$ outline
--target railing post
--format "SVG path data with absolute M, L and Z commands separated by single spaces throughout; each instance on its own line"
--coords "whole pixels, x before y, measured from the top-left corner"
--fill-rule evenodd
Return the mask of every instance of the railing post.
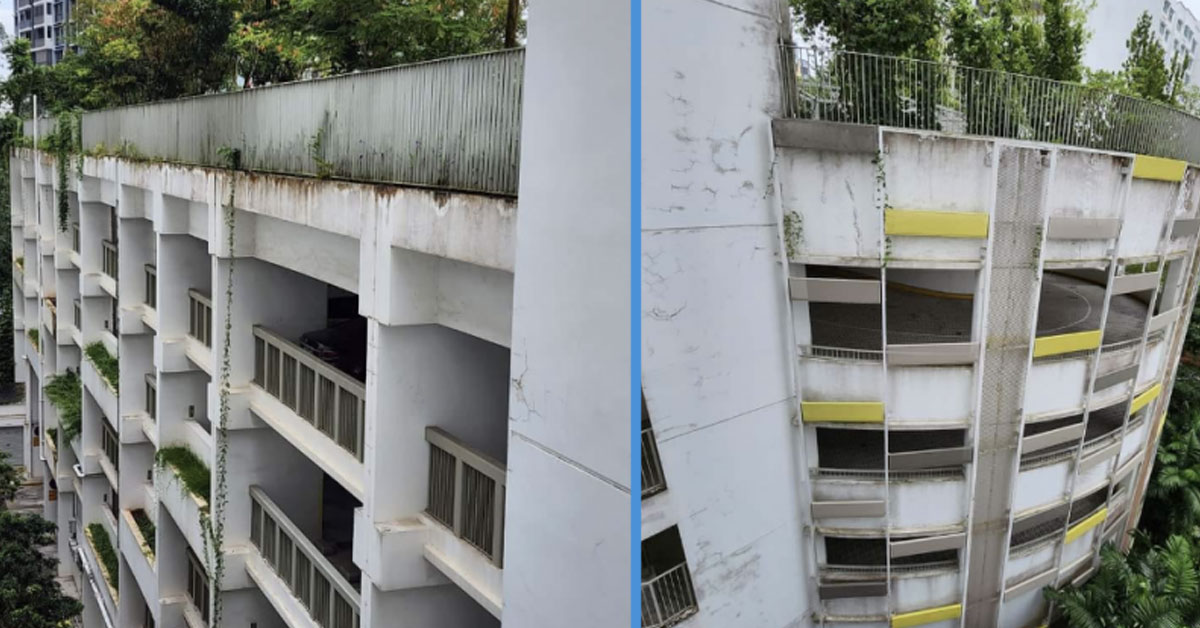
M 504 502 L 506 489 L 504 483 L 499 481 L 494 481 L 494 488 L 493 515 L 493 540 L 492 557 L 494 564 L 498 567 L 503 568 L 503 549 L 504 545 L 503 541 L 504 523 Z
M 461 538 L 462 534 L 462 519 L 463 483 L 463 463 L 461 458 L 457 454 L 453 454 L 455 466 L 453 506 L 452 515 L 453 524 L 452 528 L 456 536 Z

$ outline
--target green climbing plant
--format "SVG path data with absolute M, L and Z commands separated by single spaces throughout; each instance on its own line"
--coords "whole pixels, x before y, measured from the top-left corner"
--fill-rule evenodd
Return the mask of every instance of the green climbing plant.
M 46 138 L 46 148 L 53 152 L 56 161 L 57 183 L 57 211 L 59 231 L 64 232 L 68 229 L 70 207 L 68 190 L 72 156 L 81 154 L 80 144 L 81 132 L 81 115 L 77 112 L 65 111 L 58 114 L 55 131 Z M 75 165 L 78 172 L 82 174 L 82 155 Z
M 82 399 L 82 390 L 80 378 L 76 371 L 69 370 L 62 374 L 50 376 L 43 388 L 43 393 L 57 411 L 59 416 L 59 422 L 64 438 L 63 442 L 68 443 L 79 435 L 81 427 Z
M 91 361 L 103 378 L 114 392 L 118 392 L 119 376 L 119 358 L 111 354 L 103 343 L 97 340 L 85 346 L 85 354 L 88 360 Z
M 214 585 L 211 600 L 210 626 L 216 627 L 221 625 L 223 610 L 223 599 L 220 588 L 225 567 L 224 548 L 225 511 L 228 502 L 227 487 L 228 426 L 231 360 L 230 356 L 233 300 L 236 258 L 234 254 L 236 242 L 235 196 L 238 173 L 241 169 L 241 151 L 235 148 L 221 147 L 218 152 L 223 158 L 227 171 L 228 200 L 223 206 L 223 223 L 225 227 L 226 247 L 229 260 L 225 286 L 225 303 L 223 319 L 224 334 L 221 345 L 221 361 L 218 386 L 218 417 L 215 429 L 216 461 L 215 484 L 209 511 L 201 513 L 204 542 L 208 566 Z

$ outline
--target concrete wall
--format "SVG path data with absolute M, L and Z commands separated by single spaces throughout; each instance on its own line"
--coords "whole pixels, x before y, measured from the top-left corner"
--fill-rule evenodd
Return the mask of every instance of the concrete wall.
M 779 41 L 789 28 L 777 1 L 751 0 L 717 3 L 700 0 L 671 0 L 643 5 L 644 27 L 643 72 L 643 103 L 642 326 L 642 387 L 661 456 L 667 491 L 643 501 L 643 511 L 656 512 L 653 526 L 644 520 L 642 538 L 665 527 L 677 524 L 699 605 L 690 625 L 712 627 L 808 626 L 812 620 L 808 551 L 799 514 L 807 509 L 807 471 L 798 452 L 804 446 L 791 421 L 797 416 L 793 385 L 782 245 L 779 228 L 779 199 L 773 179 L 770 121 L 780 114 Z M 861 250 L 878 249 L 878 242 L 839 239 L 832 229 L 811 239 L 815 243 L 853 242 Z M 862 196 L 854 195 L 841 209 L 850 213 Z M 838 196 L 845 186 L 839 180 L 825 189 Z M 862 180 L 873 181 L 874 169 L 867 161 Z M 852 231 L 856 221 L 843 213 L 841 225 Z M 785 170 L 805 177 L 805 167 Z
M 546 4 L 530 14 L 526 66 L 516 252 L 510 374 L 504 625 L 519 627 L 562 625 L 602 628 L 628 622 L 630 444 L 627 430 L 630 406 L 629 245 L 630 21 L 621 4 L 568 0 Z M 580 564 L 588 566 L 586 578 L 574 577 Z

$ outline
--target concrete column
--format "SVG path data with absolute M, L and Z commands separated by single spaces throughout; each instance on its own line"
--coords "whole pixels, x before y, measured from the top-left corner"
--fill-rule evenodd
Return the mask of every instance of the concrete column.
M 547 4 L 530 14 L 526 63 L 514 289 L 504 573 L 504 625 L 513 628 L 549 626 L 610 627 L 629 622 L 630 394 L 629 256 L 630 236 L 630 26 L 628 4 L 566 0 Z

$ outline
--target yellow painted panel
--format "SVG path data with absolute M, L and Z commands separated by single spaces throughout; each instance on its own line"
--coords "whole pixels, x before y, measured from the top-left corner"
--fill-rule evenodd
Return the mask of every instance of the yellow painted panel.
M 1136 155 L 1134 160 L 1133 177 L 1138 178 L 1175 182 L 1182 181 L 1188 164 L 1183 161 L 1143 155 Z
M 1077 539 L 1090 530 L 1098 525 L 1106 519 L 1108 510 L 1106 507 L 1102 509 L 1070 528 L 1066 533 L 1065 542 L 1070 543 Z
M 950 605 L 893 615 L 891 621 L 891 628 L 908 628 L 961 617 L 962 607 L 960 603 Z
M 801 402 L 802 418 L 804 422 L 839 422 L 862 423 L 882 423 L 884 419 L 884 411 L 882 402 Z
M 1097 348 L 1100 344 L 1101 338 L 1101 330 L 1095 330 L 1048 336 L 1035 338 L 1033 355 L 1035 358 L 1093 349 Z
M 1156 425 L 1157 432 L 1161 433 L 1168 413 L 1164 411 L 1157 422 L 1157 427 Z
M 885 213 L 885 233 L 889 235 L 943 237 L 954 238 L 986 238 L 988 233 L 989 214 L 978 212 L 953 212 L 889 209 Z
M 1131 403 L 1130 410 L 1131 415 L 1143 408 L 1153 400 L 1161 393 L 1162 387 L 1161 383 L 1157 383 L 1144 392 L 1136 396 Z

